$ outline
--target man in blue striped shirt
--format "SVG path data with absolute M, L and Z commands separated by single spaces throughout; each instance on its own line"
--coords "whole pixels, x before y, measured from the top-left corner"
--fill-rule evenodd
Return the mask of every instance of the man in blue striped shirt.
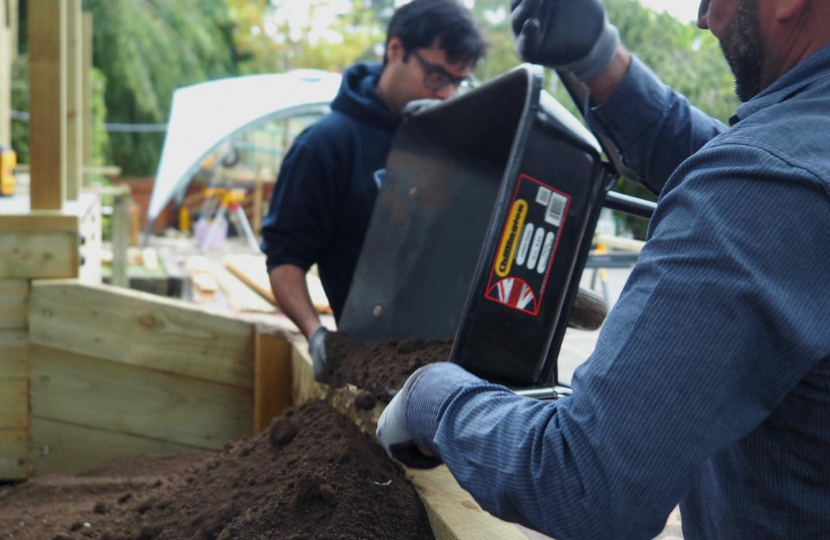
M 546 403 L 515 396 L 508 389 L 482 381 L 452 363 L 434 364 L 416 372 L 387 408 L 378 425 L 378 437 L 392 456 L 413 464 L 414 447 L 441 458 L 482 507 L 499 517 L 529 526 L 560 539 L 647 539 L 658 535 L 672 509 L 680 503 L 685 539 L 830 539 L 830 293 L 826 290 L 830 269 L 830 3 L 826 0 L 703 0 L 698 24 L 716 34 L 736 78 L 737 93 L 743 102 L 728 127 L 708 117 L 666 86 L 622 46 L 600 0 L 511 0 L 517 50 L 523 59 L 572 72 L 590 86 L 590 120 L 611 135 L 628 165 L 659 198 L 645 248 L 619 300 L 602 329 L 594 354 L 574 375 L 572 397 Z

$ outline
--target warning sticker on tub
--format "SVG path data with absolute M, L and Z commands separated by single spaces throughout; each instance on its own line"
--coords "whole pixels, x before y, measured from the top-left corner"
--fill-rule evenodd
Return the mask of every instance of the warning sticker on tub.
M 521 175 L 518 182 L 502 232 L 486 293 L 487 299 L 536 316 L 539 312 L 558 244 L 559 233 L 565 222 L 570 204 L 570 196 L 526 175 Z

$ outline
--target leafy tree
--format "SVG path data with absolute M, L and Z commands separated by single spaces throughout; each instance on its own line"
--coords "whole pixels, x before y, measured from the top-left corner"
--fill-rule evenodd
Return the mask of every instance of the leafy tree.
M 107 163 L 108 135 L 104 127 L 106 115 L 106 105 L 104 101 L 106 78 L 99 69 L 93 67 L 92 80 L 92 121 L 93 125 L 92 134 L 92 165 L 103 165 Z M 29 111 L 29 85 L 28 54 L 22 54 L 16 58 L 13 65 L 12 84 L 12 109 L 20 111 Z M 27 122 L 15 121 L 12 125 L 12 145 L 17 153 L 19 163 L 30 163 L 29 144 L 29 126 Z
M 142 0 L 84 0 L 84 9 L 92 12 L 94 17 L 94 63 L 108 76 L 105 96 L 110 122 L 138 123 L 166 122 L 173 93 L 177 87 L 235 74 L 235 50 L 232 43 L 233 26 L 226 6 L 221 0 Z M 112 133 L 110 152 L 112 161 L 121 166 L 125 175 L 140 175 L 153 173 L 156 169 L 164 134 L 130 133 Z

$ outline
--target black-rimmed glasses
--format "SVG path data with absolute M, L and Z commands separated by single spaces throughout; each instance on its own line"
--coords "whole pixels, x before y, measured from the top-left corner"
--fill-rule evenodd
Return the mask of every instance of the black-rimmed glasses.
M 425 72 L 424 81 L 424 86 L 432 90 L 438 91 L 449 85 L 453 85 L 455 89 L 462 88 L 468 88 L 473 86 L 473 82 L 471 78 L 467 76 L 463 77 L 456 77 L 447 72 L 443 67 L 425 61 L 415 50 L 410 53 L 418 60 Z

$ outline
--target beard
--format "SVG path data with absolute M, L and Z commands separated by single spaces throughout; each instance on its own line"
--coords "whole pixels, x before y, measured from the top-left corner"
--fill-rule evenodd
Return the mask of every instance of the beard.
M 735 77 L 736 94 L 741 102 L 747 102 L 758 94 L 762 89 L 763 68 L 765 60 L 765 54 L 758 15 L 757 0 L 743 0 L 733 20 L 726 29 L 720 42 L 723 53 Z

